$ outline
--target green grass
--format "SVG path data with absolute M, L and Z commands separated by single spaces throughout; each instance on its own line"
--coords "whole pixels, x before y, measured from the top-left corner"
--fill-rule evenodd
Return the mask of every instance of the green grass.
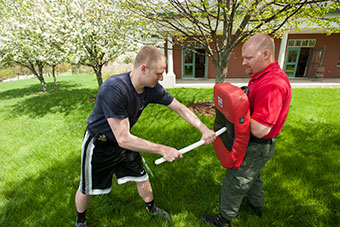
M 87 118 L 95 103 L 87 101 L 96 95 L 98 89 L 95 75 L 78 75 L 76 76 L 58 76 L 59 86 L 54 87 L 51 78 L 47 78 L 48 88 L 55 91 L 42 94 L 35 94 L 42 89 L 37 79 L 31 79 L 0 83 L 0 156 L 0 226 L 73 226 L 76 218 L 74 199 L 74 195 L 79 183 L 80 167 L 80 149 Z M 339 179 L 340 165 L 340 89 L 294 89 L 291 108 L 285 127 L 279 137 L 275 153 L 262 172 L 266 201 L 263 218 L 256 217 L 245 205 L 241 206 L 240 214 L 233 222 L 233 226 L 340 226 L 340 183 Z M 156 203 L 161 207 L 171 211 L 174 221 L 170 223 L 145 215 L 143 201 L 139 198 L 134 182 L 118 186 L 115 180 L 110 194 L 92 197 L 87 214 L 89 226 L 204 226 L 198 215 L 218 213 L 219 209 L 219 194 L 225 171 L 219 162 L 211 145 L 207 145 L 196 149 L 184 155 L 184 158 L 173 163 L 167 163 L 157 166 L 152 163 L 159 155 L 143 154 L 156 177 L 151 179 Z M 149 105 L 131 132 L 135 135 L 180 149 L 200 139 L 200 133 L 167 108 L 159 105 Z M 211 101 L 213 89 L 168 89 L 174 96 L 185 105 L 200 101 Z M 213 126 L 214 118 L 199 115 L 200 119 L 209 127 Z

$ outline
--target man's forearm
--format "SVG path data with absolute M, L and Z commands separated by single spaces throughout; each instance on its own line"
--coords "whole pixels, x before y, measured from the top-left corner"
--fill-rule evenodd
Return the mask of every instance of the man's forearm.
M 208 130 L 209 130 L 201 121 L 197 116 L 184 105 L 176 101 L 179 108 L 173 109 L 174 111 L 186 121 L 193 126 L 199 130 L 202 134 Z
M 166 147 L 165 145 L 157 144 L 138 137 L 131 134 L 129 134 L 129 135 L 122 138 L 117 139 L 118 145 L 123 148 L 130 150 L 139 152 L 152 153 L 164 155 L 163 154 Z

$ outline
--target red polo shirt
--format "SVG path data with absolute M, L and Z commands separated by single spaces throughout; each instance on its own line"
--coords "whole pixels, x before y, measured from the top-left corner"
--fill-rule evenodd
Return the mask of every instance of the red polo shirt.
M 257 74 L 253 74 L 248 84 L 249 92 L 249 98 L 250 110 L 251 118 L 260 123 L 267 126 L 272 127 L 272 128 L 268 135 L 267 135 L 262 138 L 272 138 L 277 136 L 281 131 L 288 114 L 292 93 L 291 86 L 288 77 L 284 71 L 279 67 L 278 62 L 274 62 L 267 66 L 264 70 Z

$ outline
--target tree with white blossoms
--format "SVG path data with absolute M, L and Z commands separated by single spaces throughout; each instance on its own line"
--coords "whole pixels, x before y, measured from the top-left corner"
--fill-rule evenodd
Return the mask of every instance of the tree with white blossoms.
M 72 63 L 85 65 L 93 68 L 96 75 L 99 87 L 102 83 L 102 76 L 101 72 L 102 68 L 108 61 L 113 60 L 122 54 L 133 50 L 137 45 L 137 41 L 148 35 L 149 30 L 145 29 L 146 24 L 130 13 L 120 8 L 119 1 L 99 0 L 34 0 L 30 1 L 20 0 L 17 1 L 5 0 L 0 3 L 2 8 L 3 15 L 1 19 L 0 34 L 0 52 L 7 53 L 0 56 L 0 62 L 14 62 L 29 68 L 39 80 L 44 91 L 48 91 L 46 85 L 43 74 L 44 67 L 48 65 L 53 66 L 63 61 L 67 58 Z
M 124 10 L 119 6 L 120 1 L 102 0 L 70 0 L 66 6 L 68 13 L 66 16 L 69 21 L 67 25 L 69 32 L 69 41 L 72 43 L 69 58 L 72 63 L 79 63 L 92 68 L 96 74 L 97 80 L 99 87 L 103 83 L 102 78 L 102 68 L 105 64 L 123 54 L 134 50 L 137 46 L 137 41 L 147 36 L 149 31 L 142 28 L 146 25 L 130 12 Z
M 47 88 L 44 77 L 43 70 L 48 65 L 54 66 L 64 60 L 66 55 L 64 48 L 63 50 L 64 40 L 55 34 L 63 34 L 55 32 L 60 30 L 57 22 L 56 24 L 49 11 L 51 8 L 48 2 L 42 0 L 26 1 L 4 1 L 1 2 L 2 14 L 0 29 L 0 52 L 4 52 L 0 57 L 0 62 L 13 62 L 28 68 L 31 70 L 35 77 L 39 79 L 43 91 L 46 92 Z
M 330 17 L 326 14 L 340 8 L 339 0 L 335 1 L 327 0 L 264 0 L 265 1 L 253 0 L 169 0 L 165 1 L 153 0 L 125 0 L 124 2 L 131 11 L 150 20 L 159 30 L 165 36 L 170 36 L 177 44 L 182 45 L 185 43 L 187 48 L 201 48 L 205 49 L 207 55 L 213 63 L 216 69 L 216 83 L 220 83 L 224 82 L 227 74 L 229 60 L 233 49 L 240 43 L 250 36 L 256 33 L 263 32 L 276 36 L 280 36 L 285 29 L 299 29 L 303 23 L 313 26 L 317 24 L 328 29 L 328 35 L 333 31 L 339 31 L 340 17 Z M 188 39 L 194 42 L 185 42 Z M 335 23 L 338 28 L 333 28 Z

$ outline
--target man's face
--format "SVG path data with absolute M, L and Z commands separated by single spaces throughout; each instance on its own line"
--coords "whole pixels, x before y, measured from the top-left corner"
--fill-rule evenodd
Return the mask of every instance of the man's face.
M 245 70 L 248 75 L 252 75 L 253 74 L 258 73 L 264 69 L 264 51 L 260 51 L 256 49 L 255 45 L 249 45 L 242 49 L 242 57 L 243 59 L 242 64 L 245 68 Z
M 159 80 L 162 81 L 163 79 L 163 74 L 166 68 L 166 66 L 165 62 L 160 60 L 160 61 L 151 68 L 146 67 L 146 86 L 149 87 L 155 87 L 155 86 Z

